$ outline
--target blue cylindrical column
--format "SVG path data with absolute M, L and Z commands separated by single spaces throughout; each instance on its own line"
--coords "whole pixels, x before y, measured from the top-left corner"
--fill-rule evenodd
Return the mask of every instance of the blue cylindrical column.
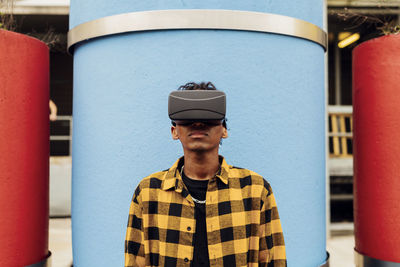
M 227 93 L 227 110 L 229 138 L 224 141 L 220 152 L 230 164 L 251 169 L 264 176 L 271 184 L 276 196 L 287 248 L 288 266 L 320 266 L 326 260 L 325 239 L 325 194 L 324 103 L 324 49 L 316 43 L 304 39 L 268 33 L 224 30 L 166 30 L 120 34 L 94 39 L 74 45 L 74 107 L 72 217 L 74 266 L 123 266 L 124 239 L 130 202 L 134 189 L 140 180 L 151 173 L 170 167 L 182 153 L 180 143 L 172 140 L 167 112 L 168 93 L 186 82 L 212 81 L 217 88 Z M 172 9 L 218 9 L 266 12 L 298 18 L 322 27 L 323 19 L 323 0 L 283 1 L 192 1 L 83 1 L 71 0 L 70 28 L 89 21 L 107 16 L 129 12 Z

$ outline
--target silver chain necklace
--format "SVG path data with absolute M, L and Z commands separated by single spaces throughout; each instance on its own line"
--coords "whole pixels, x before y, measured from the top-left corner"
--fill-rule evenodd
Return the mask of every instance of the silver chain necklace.
M 192 200 L 196 203 L 201 204 L 205 204 L 206 202 L 206 200 L 199 200 L 195 198 L 192 196 L 191 195 Z
M 192 200 L 196 203 L 201 204 L 205 204 L 206 202 L 206 200 L 199 200 L 195 198 L 192 196 L 191 195 Z M 183 174 L 184 164 L 181 168 L 180 174 L 182 178 L 183 176 Z

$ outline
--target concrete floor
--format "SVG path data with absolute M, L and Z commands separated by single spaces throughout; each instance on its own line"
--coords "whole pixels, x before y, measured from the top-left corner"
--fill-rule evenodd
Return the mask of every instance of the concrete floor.
M 332 236 L 327 242 L 327 250 L 330 254 L 330 267 L 355 267 L 354 260 L 354 248 L 355 244 L 353 235 L 347 235 L 345 236 Z
M 56 219 L 50 219 L 49 226 L 49 249 L 52 253 L 51 260 L 51 267 L 70 267 L 72 262 L 72 247 L 71 224 L 71 219 L 69 218 L 64 219 L 58 218 Z
M 72 262 L 72 250 L 71 227 L 71 222 L 70 218 L 64 218 L 60 219 L 50 219 L 49 236 L 49 249 L 52 253 L 52 267 L 70 267 Z M 333 236 L 328 240 L 327 249 L 330 254 L 330 267 L 354 267 L 354 257 L 353 253 L 354 245 L 354 236 L 350 234 L 346 234 L 348 235 Z

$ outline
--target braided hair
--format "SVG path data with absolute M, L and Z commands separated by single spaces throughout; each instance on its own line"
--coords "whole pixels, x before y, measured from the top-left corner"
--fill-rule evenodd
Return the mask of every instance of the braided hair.
M 190 82 L 186 84 L 179 87 L 178 90 L 217 90 L 213 83 L 209 82 L 202 82 L 199 84 L 194 82 Z

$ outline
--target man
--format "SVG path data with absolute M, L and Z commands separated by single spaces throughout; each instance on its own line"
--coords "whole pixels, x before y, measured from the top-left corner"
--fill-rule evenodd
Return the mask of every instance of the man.
M 285 246 L 279 217 L 274 196 L 270 186 L 261 176 L 251 171 L 228 165 L 223 157 L 218 154 L 221 139 L 228 137 L 225 115 L 225 94 L 217 90 L 212 83 L 188 83 L 169 95 L 169 115 L 172 121 L 171 133 L 173 139 L 181 142 L 184 154 L 172 167 L 167 170 L 150 175 L 142 180 L 135 191 L 131 204 L 125 243 L 125 266 L 246 266 L 286 266 Z
M 57 107 L 55 103 L 51 100 L 49 100 L 50 115 L 49 116 L 50 121 L 56 121 L 57 119 Z

